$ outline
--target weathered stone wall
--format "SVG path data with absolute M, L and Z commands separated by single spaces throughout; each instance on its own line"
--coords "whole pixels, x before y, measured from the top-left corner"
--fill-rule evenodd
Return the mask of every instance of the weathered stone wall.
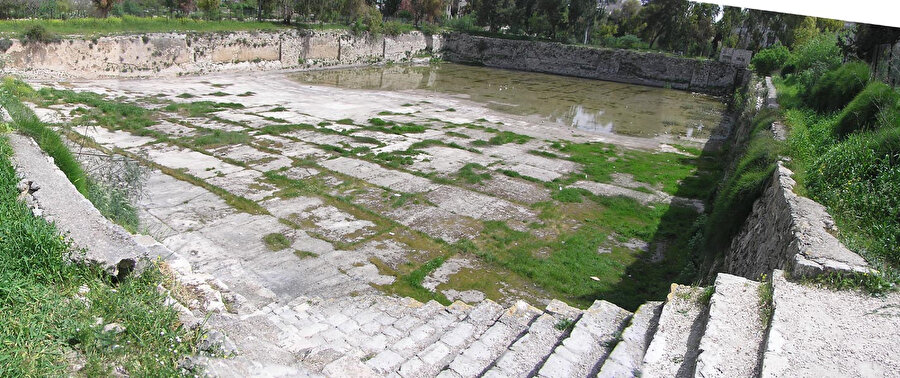
M 406 61 L 421 53 L 432 51 L 433 46 L 440 46 L 440 36 L 431 36 L 416 32 L 393 36 L 354 35 L 343 31 L 308 31 L 287 30 L 274 32 L 182 33 L 155 33 L 140 35 L 114 36 L 91 39 L 72 38 L 56 43 L 22 43 L 16 40 L 3 55 L 6 71 L 41 73 L 46 72 L 59 76 L 80 77 L 121 77 L 193 74 L 208 72 L 315 68 L 369 64 L 386 61 Z
M 822 205 L 810 199 L 796 195 L 793 191 L 795 181 L 791 178 L 792 172 L 779 162 L 768 187 L 760 198 L 754 203 L 752 212 L 745 222 L 740 232 L 733 240 L 725 259 L 724 271 L 756 280 L 762 274 L 769 274 L 774 269 L 786 269 L 799 276 L 808 276 L 830 271 L 851 272 L 868 272 L 868 266 L 865 260 L 841 244 L 831 233 L 836 231 L 833 220 Z
M 723 62 L 678 57 L 657 53 L 575 46 L 553 43 L 490 38 L 457 33 L 451 33 L 443 37 L 444 59 L 454 62 L 483 65 L 493 67 L 564 75 L 660 87 L 665 87 L 719 95 L 730 95 L 741 79 L 745 70 Z

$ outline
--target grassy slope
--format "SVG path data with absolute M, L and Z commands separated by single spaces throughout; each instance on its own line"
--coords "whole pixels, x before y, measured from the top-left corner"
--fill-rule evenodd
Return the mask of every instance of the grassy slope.
M 163 304 L 165 297 L 155 289 L 165 278 L 155 266 L 140 275 L 114 284 L 98 269 L 67 262 L 72 248 L 52 224 L 32 215 L 29 209 L 16 199 L 16 176 L 9 160 L 11 150 L 5 138 L 0 137 L 0 254 L 0 376 L 51 376 L 66 375 L 70 365 L 81 363 L 85 368 L 79 373 L 89 376 L 108 376 L 117 366 L 136 376 L 172 376 L 188 373 L 177 368 L 180 358 L 193 353 L 200 334 L 183 329 L 179 323 L 175 311 Z M 113 322 L 121 324 L 126 330 L 119 334 L 103 333 L 103 325 Z M 74 298 L 82 287 L 90 289 L 84 296 L 85 302 Z M 97 326 L 96 318 L 103 318 Z
M 103 19 L 91 18 L 64 20 L 46 20 L 42 19 L 20 20 L 8 20 L 0 21 L 0 33 L 17 35 L 34 26 L 39 25 L 45 27 L 49 32 L 64 35 L 99 35 L 156 32 L 214 32 L 260 30 L 274 30 L 285 29 L 284 25 L 269 22 L 235 21 L 228 20 L 220 21 L 209 21 L 180 18 L 142 18 L 130 16 L 120 17 L 111 17 Z
M 849 247 L 859 253 L 887 275 L 898 279 L 897 267 L 900 262 L 900 251 L 896 245 L 900 240 L 900 220 L 897 216 L 895 181 L 883 178 L 896 170 L 896 157 L 872 156 L 857 154 L 866 151 L 873 152 L 872 147 L 858 147 L 869 144 L 876 145 L 884 138 L 892 131 L 896 134 L 897 125 L 885 126 L 884 132 L 870 131 L 858 132 L 843 140 L 832 132 L 840 112 L 823 114 L 807 108 L 799 98 L 799 84 L 792 80 L 776 78 L 775 83 L 779 92 L 779 101 L 784 107 L 783 116 L 790 129 L 788 140 L 788 152 L 793 160 L 788 164 L 794 172 L 798 185 L 797 192 L 818 201 L 827 207 L 834 218 L 840 232 L 837 237 Z M 831 165 L 837 157 L 844 159 L 842 165 L 854 173 L 841 185 L 825 185 L 821 183 L 838 174 Z M 823 176 L 822 169 L 829 169 L 829 173 Z

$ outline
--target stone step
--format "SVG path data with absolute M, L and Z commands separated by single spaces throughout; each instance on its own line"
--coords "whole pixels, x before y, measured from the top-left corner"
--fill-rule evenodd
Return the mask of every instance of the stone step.
M 849 290 L 838 290 L 787 281 L 783 271 L 775 270 L 772 275 L 774 311 L 767 336 L 760 377 L 897 377 L 900 371 L 900 360 L 897 355 L 900 350 L 900 292 L 891 292 L 881 296 L 874 296 L 863 291 Z
M 595 375 L 604 360 L 615 345 L 627 321 L 631 317 L 631 313 L 611 303 L 601 300 L 596 302 L 584 312 L 581 317 L 574 326 L 569 336 L 562 341 L 554 350 L 538 373 L 539 377 L 586 377 Z
M 759 373 L 760 356 L 764 334 L 763 320 L 760 315 L 760 283 L 732 275 L 719 273 L 715 282 L 715 291 L 710 300 L 709 313 L 704 334 L 700 342 L 695 376 L 707 378 L 718 377 L 757 377 Z
M 647 302 L 637 309 L 631 319 L 629 326 L 623 331 L 621 340 L 612 351 L 603 364 L 597 378 L 627 378 L 639 376 L 641 363 L 651 338 L 655 332 L 663 306 L 663 302 Z
M 543 311 L 536 308 L 522 301 L 518 301 L 515 305 L 504 311 L 497 320 L 479 337 L 458 354 L 441 373 L 442 376 L 463 377 L 474 377 L 482 375 L 498 357 L 508 349 L 527 329 L 530 325 Z
M 530 376 L 532 372 L 537 370 L 558 343 L 564 334 L 565 329 L 557 326 L 562 319 L 546 313 L 539 316 L 528 329 L 526 334 L 520 338 L 497 360 L 495 364 L 484 376 L 489 377 L 519 377 Z
M 672 284 L 671 290 L 661 314 L 657 329 L 644 357 L 641 370 L 641 377 L 689 377 L 693 376 L 700 339 L 704 331 L 707 311 L 707 304 L 703 302 L 704 288 Z

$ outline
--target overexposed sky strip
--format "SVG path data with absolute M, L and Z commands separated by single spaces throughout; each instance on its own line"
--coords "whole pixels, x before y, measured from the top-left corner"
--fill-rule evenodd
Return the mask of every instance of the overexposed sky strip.
M 701 2 L 794 14 L 835 19 L 852 22 L 882 25 L 896 27 L 900 27 L 900 0 L 847 0 L 843 1 L 827 0 L 711 0 Z

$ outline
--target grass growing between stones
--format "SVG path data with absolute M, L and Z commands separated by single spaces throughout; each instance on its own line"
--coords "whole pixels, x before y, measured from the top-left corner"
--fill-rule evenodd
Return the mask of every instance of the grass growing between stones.
M 580 178 L 605 183 L 612 182 L 612 174 L 619 173 L 630 174 L 636 181 L 648 184 L 670 194 L 688 198 L 707 199 L 715 188 L 715 184 L 719 178 L 720 162 L 714 157 L 700 157 L 692 155 L 687 156 L 674 153 L 652 152 L 623 148 L 603 143 L 554 143 L 552 146 L 569 155 L 569 160 L 582 165 L 582 177 L 576 175 L 564 181 L 565 185 Z
M 0 137 L 0 260 L 0 336 L 3 342 L 0 352 L 0 376 L 60 376 L 65 375 L 104 376 L 113 375 L 117 366 L 130 375 L 141 376 L 158 375 L 173 376 L 186 374 L 178 366 L 179 360 L 197 352 L 196 345 L 203 335 L 185 330 L 179 322 L 175 310 L 164 305 L 165 295 L 157 291 L 157 285 L 167 283 L 159 269 L 154 265 L 138 276 L 132 276 L 115 283 L 97 268 L 68 262 L 70 254 L 77 253 L 52 224 L 33 216 L 28 208 L 17 200 L 16 184 L 18 180 L 9 160 L 11 151 L 5 139 Z M 103 331 L 104 325 L 116 322 L 125 329 L 120 333 Z M 70 369 L 76 364 L 84 367 L 77 373 Z
M 544 290 L 581 306 L 588 306 L 596 299 L 602 298 L 632 310 L 649 298 L 660 298 L 668 291 L 668 283 L 678 279 L 685 261 L 690 255 L 687 245 L 697 213 L 691 209 L 674 206 L 658 205 L 651 208 L 624 197 L 598 197 L 587 194 L 583 196 L 586 203 L 560 208 L 552 204 L 537 207 L 545 209 L 541 217 L 557 237 L 538 237 L 538 233 L 514 230 L 502 222 L 492 221 L 484 222 L 484 230 L 473 241 L 465 240 L 454 245 L 459 253 L 476 256 L 486 263 L 500 266 L 535 283 Z M 610 240 L 646 240 L 653 252 L 657 247 L 665 250 L 658 263 L 650 261 L 650 257 L 626 248 L 615 247 L 608 253 L 600 253 L 599 248 L 610 244 Z M 583 223 L 578 227 L 571 227 L 571 219 Z
M 280 251 L 290 247 L 291 243 L 289 239 L 285 236 L 279 233 L 272 233 L 265 235 L 262 239 L 267 248 L 271 251 Z
M 22 103 L 18 98 L 34 94 L 34 90 L 20 81 L 5 77 L 3 84 L 2 92 L 0 92 L 0 103 L 7 111 L 12 119 L 12 126 L 17 129 L 32 137 L 45 152 L 54 159 L 55 163 L 82 195 L 88 195 L 88 183 L 89 179 L 60 136 L 41 122 L 31 109 Z

